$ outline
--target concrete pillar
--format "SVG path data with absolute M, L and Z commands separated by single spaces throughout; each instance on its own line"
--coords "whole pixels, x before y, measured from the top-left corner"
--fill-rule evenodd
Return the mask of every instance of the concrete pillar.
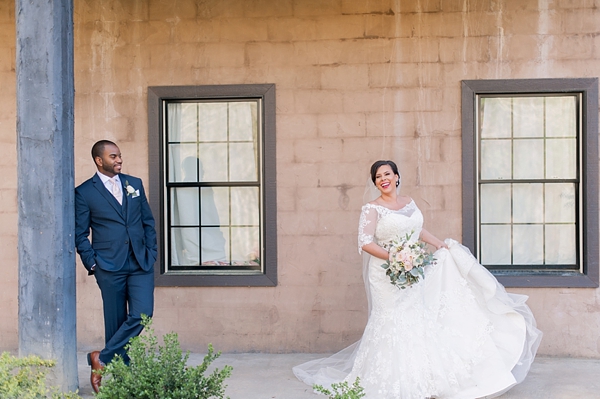
M 76 286 L 74 240 L 74 121 L 73 117 L 74 97 L 73 70 L 73 0 L 16 0 L 16 49 L 18 188 L 19 303 L 19 355 L 33 354 L 57 361 L 57 365 L 49 374 L 51 383 L 65 390 L 74 390 L 78 387 L 76 347 Z

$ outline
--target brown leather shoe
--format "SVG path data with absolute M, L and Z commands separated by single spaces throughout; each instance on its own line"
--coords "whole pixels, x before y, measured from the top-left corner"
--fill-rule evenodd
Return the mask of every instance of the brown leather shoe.
M 91 367 L 90 383 L 94 391 L 98 394 L 101 383 L 101 375 L 96 372 L 100 371 L 104 369 L 104 364 L 99 360 L 100 351 L 94 351 L 87 354 L 87 359 L 88 363 Z

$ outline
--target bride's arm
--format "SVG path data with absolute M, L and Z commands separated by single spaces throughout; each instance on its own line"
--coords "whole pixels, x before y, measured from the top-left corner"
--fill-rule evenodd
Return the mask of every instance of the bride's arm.
M 389 255 L 387 250 L 386 250 L 377 244 L 374 237 L 378 220 L 378 211 L 368 204 L 363 206 L 359 222 L 358 237 L 358 244 L 359 254 L 364 251 L 373 256 L 382 259 L 387 260 Z
M 433 246 L 437 249 L 444 248 L 448 248 L 447 244 L 436 237 L 425 229 L 422 229 L 419 238 L 423 241 Z
M 370 243 L 362 246 L 362 250 L 375 257 L 380 258 L 378 259 L 388 260 L 389 256 L 389 252 L 374 242 Z

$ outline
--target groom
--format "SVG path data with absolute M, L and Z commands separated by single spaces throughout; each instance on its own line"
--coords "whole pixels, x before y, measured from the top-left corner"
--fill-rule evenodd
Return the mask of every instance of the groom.
M 103 302 L 105 333 L 105 346 L 102 350 L 89 353 L 87 357 L 92 370 L 90 379 L 93 390 L 98 393 L 102 378 L 97 372 L 117 354 L 129 361 L 124 349 L 130 338 L 137 336 L 142 331 L 141 314 L 152 316 L 154 297 L 154 277 L 153 268 L 157 255 L 157 243 L 153 217 L 140 179 L 121 173 L 122 161 L 121 153 L 116 143 L 102 139 L 93 145 L 91 153 L 97 169 L 96 174 L 75 189 L 75 244 L 82 261 L 89 275 L 93 274 L 100 289 Z M 91 229 L 92 235 L 91 243 L 89 237 Z

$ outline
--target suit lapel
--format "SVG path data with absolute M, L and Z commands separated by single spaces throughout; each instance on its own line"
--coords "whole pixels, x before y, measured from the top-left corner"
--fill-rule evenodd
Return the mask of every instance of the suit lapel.
M 120 174 L 120 177 L 123 188 L 123 207 L 124 217 L 126 221 L 128 220 L 132 203 L 132 196 L 128 194 L 127 190 L 125 186 L 128 181 L 128 175 Z
M 125 187 L 125 182 L 123 181 L 123 177 L 122 175 L 120 176 L 121 180 L 123 197 L 122 209 L 123 211 L 126 222 L 129 214 L 130 199 L 128 195 L 127 191 Z
M 94 186 L 99 192 L 117 212 L 120 216 L 124 218 L 123 212 L 123 208 L 114 197 L 106 188 L 98 175 L 94 174 L 92 181 L 94 184 Z

